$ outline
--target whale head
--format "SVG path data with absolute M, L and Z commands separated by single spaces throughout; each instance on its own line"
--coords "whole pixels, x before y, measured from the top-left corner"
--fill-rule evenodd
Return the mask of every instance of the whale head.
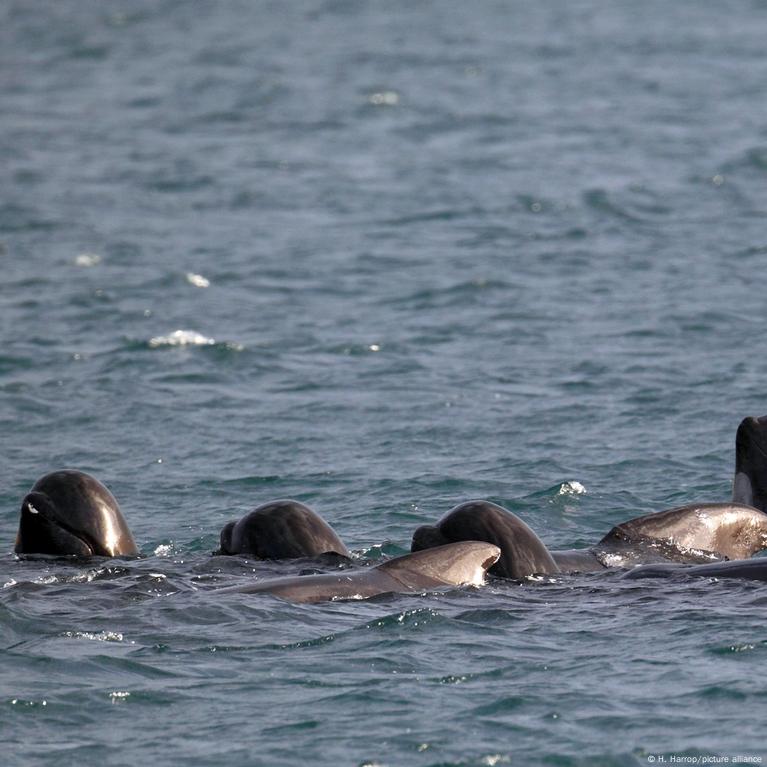
M 104 485 L 90 475 L 78 471 L 66 470 L 46 475 L 36 482 L 21 504 L 19 528 L 14 551 L 20 554 L 42 554 L 64 556 L 114 556 L 139 554 L 136 544 L 114 497 Z
M 736 451 L 735 474 L 733 484 L 733 501 L 752 506 L 767 513 L 767 416 L 761 417 L 747 417 L 740 423 L 736 435 Z

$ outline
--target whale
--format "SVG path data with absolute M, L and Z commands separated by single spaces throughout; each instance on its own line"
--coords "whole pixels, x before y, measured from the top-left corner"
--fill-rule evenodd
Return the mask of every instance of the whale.
M 94 477 L 78 470 L 62 470 L 47 474 L 37 481 L 21 503 L 19 526 L 14 551 L 19 554 L 89 557 L 95 556 L 110 557 L 139 555 L 136 543 L 116 500 L 109 490 Z
M 713 560 L 745 560 L 767 547 L 767 514 L 751 506 L 734 503 L 706 503 L 688 505 L 641 516 L 615 526 L 592 550 L 604 565 L 628 567 L 634 564 L 665 561 L 692 564 L 709 562 Z
M 318 574 L 270 579 L 241 586 L 222 588 L 217 592 L 230 593 L 268 594 L 293 603 L 312 603 L 337 600 L 359 600 L 390 593 L 402 594 L 419 593 L 447 587 L 484 585 L 487 570 L 500 558 L 500 548 L 491 544 L 473 541 L 451 544 L 401 556 L 372 567 Z
M 436 525 L 425 525 L 417 528 L 412 537 L 411 551 L 416 552 L 463 541 L 482 541 L 497 546 L 501 552 L 498 560 L 491 568 L 491 573 L 495 576 L 520 580 L 532 574 L 549 574 L 561 572 L 551 553 L 532 529 L 512 512 L 492 502 L 478 500 L 465 502 L 455 507 L 442 517 Z
M 639 566 L 622 575 L 622 579 L 668 578 L 679 576 L 687 576 L 706 577 L 714 579 L 725 578 L 743 579 L 763 581 L 767 581 L 767 558 L 763 557 L 749 560 L 717 562 L 702 565 L 688 566 L 676 564 L 660 564 Z
M 490 570 L 492 575 L 519 580 L 537 574 L 553 574 L 563 572 L 592 572 L 611 567 L 629 567 L 637 564 L 659 562 L 702 563 L 718 560 L 745 559 L 767 547 L 767 514 L 750 506 L 730 503 L 689 505 L 641 516 L 616 525 L 595 546 L 585 549 L 550 551 L 530 527 L 509 510 L 489 501 L 477 500 L 460 504 L 449 511 L 434 525 L 422 525 L 413 534 L 411 552 L 460 541 L 479 540 L 494 544 L 502 550 L 499 560 Z
M 238 520 L 227 523 L 221 531 L 219 555 L 247 555 L 262 559 L 274 560 L 318 557 L 325 554 L 335 554 L 349 559 L 351 553 L 332 528 L 314 511 L 298 501 L 286 499 L 272 501 L 259 506 Z
M 749 505 L 767 513 L 767 416 L 743 418 L 736 432 L 736 451 L 732 498 L 733 502 Z

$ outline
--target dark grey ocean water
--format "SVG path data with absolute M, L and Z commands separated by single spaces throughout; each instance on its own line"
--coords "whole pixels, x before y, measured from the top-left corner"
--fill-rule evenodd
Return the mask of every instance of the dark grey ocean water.
M 767 718 L 767 587 L 747 582 L 622 581 L 616 573 L 316 606 L 293 606 L 268 597 L 217 595 L 215 588 L 295 567 L 211 556 L 222 524 L 269 499 L 292 496 L 314 506 L 362 558 L 404 553 L 414 529 L 467 498 L 488 498 L 515 510 L 553 547 L 587 546 L 622 519 L 688 502 L 729 498 L 737 422 L 767 412 L 763 275 L 767 259 L 767 5 L 763 2 L 237 2 L 5 2 L 0 3 L 0 640 L 0 719 L 6 765 L 634 765 L 673 757 L 766 757 L 764 723 Z M 61 467 L 81 468 L 106 482 L 120 501 L 145 558 L 87 563 L 18 561 L 12 553 L 20 500 L 38 476 Z

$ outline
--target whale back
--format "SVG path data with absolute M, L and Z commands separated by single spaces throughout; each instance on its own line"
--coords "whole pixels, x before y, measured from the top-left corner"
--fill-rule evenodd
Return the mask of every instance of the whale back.
M 746 559 L 767 546 L 767 514 L 749 506 L 731 503 L 714 504 L 694 504 L 638 517 L 620 524 L 611 529 L 595 548 L 599 551 L 625 549 L 631 546 L 656 548 L 662 558 L 689 562 L 698 553 L 702 562 L 713 558 Z
M 659 578 L 667 578 L 677 576 L 691 576 L 715 578 L 738 578 L 763 581 L 767 581 L 767 558 L 756 558 L 758 559 L 723 562 L 714 562 L 709 564 L 688 566 L 676 564 L 665 564 L 640 566 L 633 569 L 624 574 L 623 578 L 628 579 Z

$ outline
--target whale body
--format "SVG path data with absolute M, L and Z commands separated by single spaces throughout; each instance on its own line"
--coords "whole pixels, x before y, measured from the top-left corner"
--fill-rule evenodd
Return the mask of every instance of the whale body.
M 374 567 L 330 573 L 271 579 L 219 590 L 225 593 L 269 594 L 296 603 L 308 603 L 344 599 L 364 599 L 387 593 L 416 593 L 448 586 L 483 585 L 488 568 L 498 560 L 501 551 L 496 546 L 479 542 L 464 542 L 435 548 L 394 558 Z

